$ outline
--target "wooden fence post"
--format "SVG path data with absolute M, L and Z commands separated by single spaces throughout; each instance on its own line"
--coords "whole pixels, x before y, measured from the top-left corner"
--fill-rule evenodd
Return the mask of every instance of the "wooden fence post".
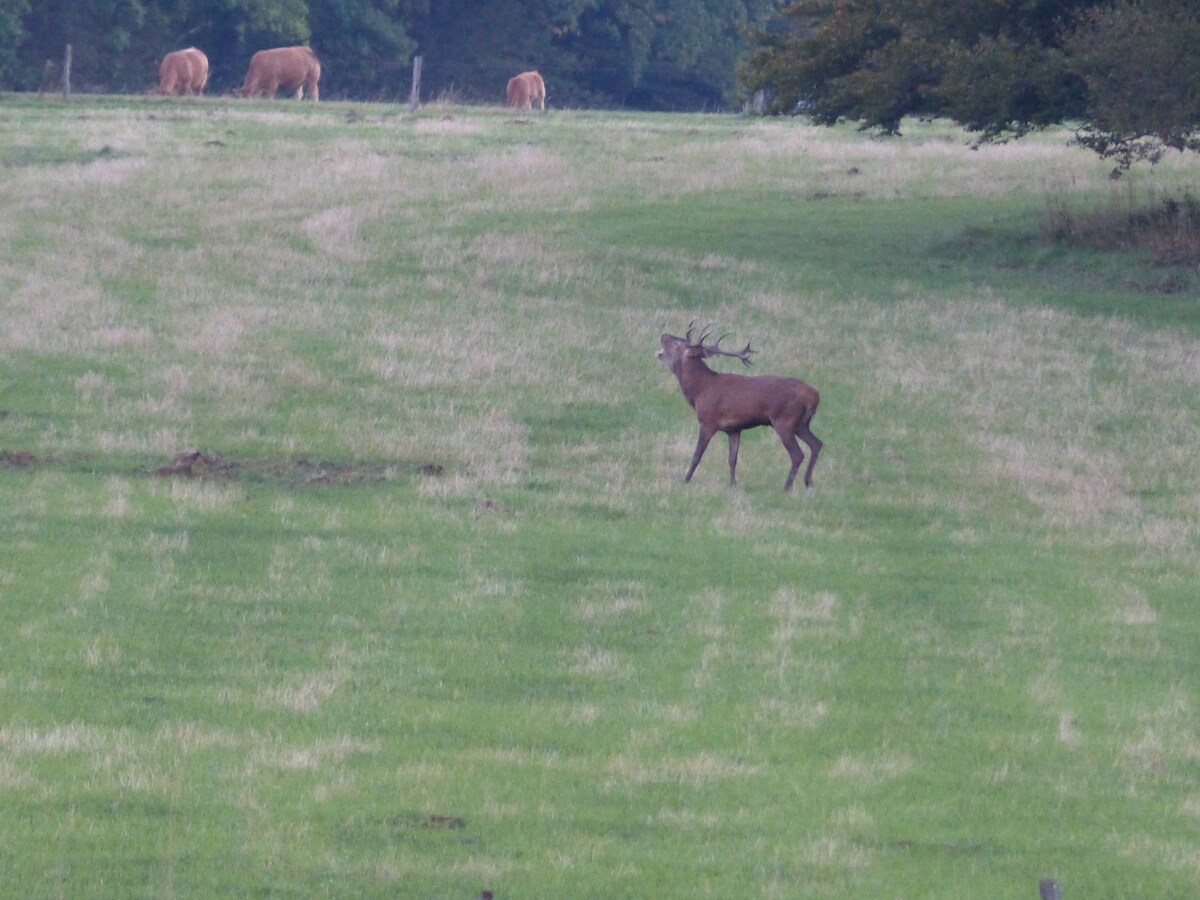
M 67 99 L 70 94 L 70 81 L 72 58 L 72 45 L 68 43 L 65 48 L 65 52 L 63 66 L 61 83 L 63 99 Z
M 421 74 L 423 62 L 423 56 L 418 55 L 413 58 L 413 68 L 412 83 L 409 101 L 409 108 L 414 110 L 419 107 L 420 103 L 421 81 Z

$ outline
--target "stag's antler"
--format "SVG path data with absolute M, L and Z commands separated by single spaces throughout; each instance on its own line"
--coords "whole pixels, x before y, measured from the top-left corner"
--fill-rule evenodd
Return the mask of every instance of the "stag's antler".
M 689 324 L 687 331 L 684 338 L 688 345 L 699 348 L 703 343 L 704 339 L 708 336 L 711 331 L 711 325 L 705 327 L 697 340 L 693 340 L 692 336 L 695 329 L 696 320 L 692 320 Z
M 729 356 L 740 360 L 744 365 L 748 366 L 752 364 L 749 356 L 758 351 L 752 350 L 750 342 L 740 351 L 730 351 L 721 349 L 719 345 L 729 334 L 722 335 L 713 344 L 705 344 L 704 340 L 710 332 L 706 332 L 698 341 L 698 345 L 703 351 L 706 356 L 717 355 Z

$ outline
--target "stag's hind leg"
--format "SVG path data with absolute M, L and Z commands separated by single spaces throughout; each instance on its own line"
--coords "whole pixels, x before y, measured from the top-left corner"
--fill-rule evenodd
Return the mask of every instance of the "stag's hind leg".
M 804 454 L 793 430 L 780 424 L 773 425 L 791 459 L 791 467 L 785 485 L 785 490 L 791 491 L 798 470 L 804 459 Z
M 805 487 L 810 487 L 812 483 L 812 472 L 824 443 L 813 434 L 807 423 L 803 423 L 796 429 L 796 436 L 806 444 L 811 451 L 804 478 Z

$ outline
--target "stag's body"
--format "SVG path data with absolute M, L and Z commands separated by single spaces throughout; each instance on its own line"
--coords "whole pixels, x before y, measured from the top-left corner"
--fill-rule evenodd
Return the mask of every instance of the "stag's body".
M 700 424 L 700 432 L 691 463 L 684 480 L 689 482 L 712 438 L 718 431 L 728 434 L 730 483 L 736 484 L 736 468 L 741 432 L 745 429 L 769 425 L 777 432 L 791 459 L 791 468 L 784 488 L 790 491 L 804 457 L 801 440 L 809 447 L 810 455 L 804 478 L 805 486 L 811 486 L 813 469 L 823 443 L 810 430 L 810 423 L 819 403 L 818 391 L 798 379 L 768 376 L 748 376 L 712 371 L 703 360 L 711 355 L 730 355 L 749 365 L 750 345 L 737 352 L 720 350 L 719 343 L 705 344 L 706 333 L 693 342 L 691 327 L 684 338 L 663 333 L 658 357 L 676 377 L 685 398 L 694 409 Z

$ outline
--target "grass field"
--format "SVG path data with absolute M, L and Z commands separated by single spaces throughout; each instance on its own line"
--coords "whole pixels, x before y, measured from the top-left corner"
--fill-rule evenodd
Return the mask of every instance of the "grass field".
M 1200 275 L 1123 252 L 1102 254 L 1043 241 L 1048 213 L 1200 191 L 1196 157 L 1175 157 L 1114 184 L 1108 166 L 1054 134 L 977 150 L 944 123 L 913 123 L 902 140 L 740 117 L 396 106 L 4 96 L 0 112 L 0 894 L 27 897 L 529 897 L 1028 898 L 1053 877 L 1067 898 L 1191 898 L 1200 880 Z M 802 377 L 823 393 L 813 429 L 826 442 L 811 491 L 782 492 L 788 457 L 767 428 L 745 435 L 737 488 L 730 488 L 720 436 L 690 484 L 681 483 L 698 428 L 671 375 L 653 358 L 661 331 L 680 333 L 694 319 L 757 347 L 756 371 Z

